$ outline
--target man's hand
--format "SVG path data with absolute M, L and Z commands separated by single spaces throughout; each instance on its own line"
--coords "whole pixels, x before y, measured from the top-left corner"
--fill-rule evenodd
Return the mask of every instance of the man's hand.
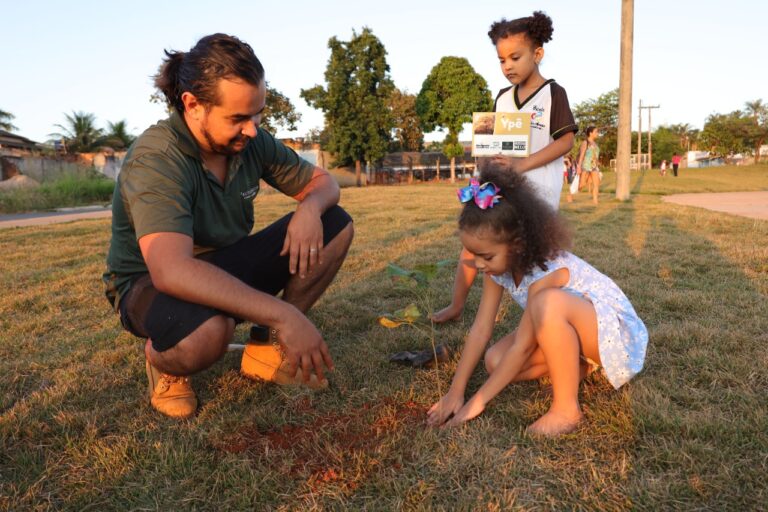
M 311 205 L 302 203 L 297 209 L 289 223 L 283 247 L 280 254 L 282 256 L 289 254 L 289 272 L 294 275 L 298 269 L 299 275 L 302 279 L 317 265 L 321 263 L 320 256 L 323 246 L 323 227 L 319 212 L 314 209 Z
M 275 325 L 278 330 L 278 340 L 282 347 L 288 361 L 295 370 L 301 367 L 305 383 L 309 381 L 313 367 L 319 381 L 325 380 L 324 371 L 324 366 L 333 372 L 334 366 L 327 345 L 314 325 L 302 314 L 297 309 L 295 314 Z M 291 377 L 295 376 L 295 371 Z

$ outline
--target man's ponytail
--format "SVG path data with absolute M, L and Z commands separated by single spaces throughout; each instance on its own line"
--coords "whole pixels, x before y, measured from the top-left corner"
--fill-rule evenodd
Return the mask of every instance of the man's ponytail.
M 173 51 L 169 52 L 165 51 L 166 58 L 161 65 L 157 74 L 154 78 L 154 83 L 157 89 L 160 90 L 165 97 L 168 105 L 174 108 L 179 112 L 184 112 L 184 107 L 181 98 L 182 89 L 180 86 L 180 75 L 185 53 Z

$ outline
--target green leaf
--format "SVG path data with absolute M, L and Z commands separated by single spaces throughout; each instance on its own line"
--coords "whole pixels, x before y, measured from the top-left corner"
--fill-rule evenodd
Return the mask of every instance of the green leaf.
M 404 308 L 397 310 L 391 314 L 384 314 L 378 318 L 379 324 L 390 329 L 398 327 L 405 324 L 412 324 L 419 319 L 422 315 L 420 311 L 416 305 L 412 303 Z

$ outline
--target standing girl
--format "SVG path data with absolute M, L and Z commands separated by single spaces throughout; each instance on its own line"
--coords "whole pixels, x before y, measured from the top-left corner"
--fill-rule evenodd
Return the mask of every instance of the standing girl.
M 617 389 L 642 370 L 649 333 L 624 294 L 612 280 L 567 250 L 569 235 L 557 213 L 546 205 L 531 189 L 528 183 L 515 174 L 486 168 L 483 185 L 473 183 L 458 194 L 465 204 L 459 219 L 460 241 L 472 254 L 476 268 L 484 274 L 482 299 L 475 320 L 469 333 L 450 389 L 428 412 L 428 425 L 458 425 L 479 415 L 491 399 L 512 382 L 550 377 L 553 391 L 553 399 L 549 411 L 527 428 L 530 433 L 557 436 L 574 430 L 582 419 L 578 398 L 579 381 L 586 372 L 585 362 L 589 361 L 602 366 L 610 383 Z M 517 329 L 502 338 L 485 352 L 485 365 L 490 376 L 469 401 L 464 402 L 466 386 L 493 332 L 496 316 L 504 289 L 525 309 Z
M 493 157 L 485 160 L 484 165 L 492 164 L 503 167 L 506 172 L 522 174 L 531 182 L 535 190 L 554 211 L 558 209 L 562 185 L 563 156 L 572 149 L 577 128 L 568 101 L 566 91 L 552 79 L 545 79 L 538 69 L 544 55 L 544 44 L 552 39 L 553 28 L 551 18 L 537 10 L 532 16 L 508 21 L 503 19 L 493 24 L 488 34 L 496 49 L 502 73 L 512 85 L 500 91 L 495 101 L 494 112 L 521 112 L 531 115 L 530 156 L 522 158 Z M 477 274 L 476 270 L 467 264 L 472 255 L 465 250 L 460 255 L 455 280 L 451 304 L 433 315 L 433 321 L 440 323 L 457 318 L 461 315 L 471 286 Z
M 577 172 L 585 179 L 594 204 L 598 204 L 598 197 L 600 181 L 600 175 L 598 163 L 599 153 L 599 148 L 595 142 L 599 135 L 597 128 L 593 126 L 589 126 L 586 130 L 586 140 L 581 144 L 577 166 Z

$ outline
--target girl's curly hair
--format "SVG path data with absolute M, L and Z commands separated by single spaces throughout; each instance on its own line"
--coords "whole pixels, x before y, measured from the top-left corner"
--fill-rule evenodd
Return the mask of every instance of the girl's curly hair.
M 529 40 L 534 44 L 534 48 L 542 47 L 544 43 L 548 42 L 552 39 L 553 29 L 552 19 L 541 11 L 535 11 L 532 16 L 519 18 L 509 21 L 503 18 L 500 21 L 493 23 L 488 34 L 494 45 L 501 39 L 520 33 L 525 33 Z
M 459 230 L 467 232 L 485 231 L 493 234 L 498 242 L 509 244 L 510 252 L 510 271 L 515 270 L 527 274 L 537 266 L 546 271 L 546 262 L 571 246 L 571 232 L 562 217 L 538 196 L 528 181 L 520 175 L 508 169 L 502 164 L 491 163 L 481 171 L 480 183 L 493 182 L 500 190 L 497 194 L 502 197 L 494 206 L 484 210 L 479 208 L 473 201 L 466 202 L 459 218 Z

